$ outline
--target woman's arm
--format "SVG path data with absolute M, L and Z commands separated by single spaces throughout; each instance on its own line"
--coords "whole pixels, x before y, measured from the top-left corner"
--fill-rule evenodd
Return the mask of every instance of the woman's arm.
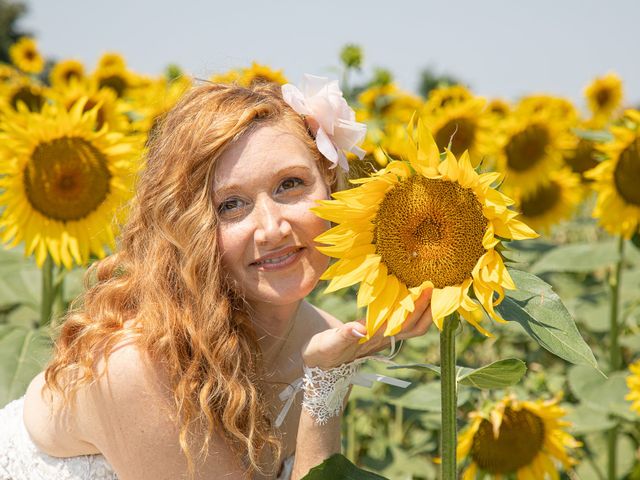
M 314 335 L 303 348 L 302 356 L 304 364 L 308 367 L 316 367 L 326 370 L 351 362 L 358 358 L 372 354 L 389 346 L 390 340 L 383 337 L 384 327 L 371 339 L 363 344 L 359 343 L 361 336 L 353 333 L 354 329 L 362 335 L 366 330 L 362 322 L 350 322 Z M 300 480 L 314 467 L 341 450 L 341 441 L 340 437 L 342 413 L 331 418 L 325 424 L 320 424 L 307 409 L 303 407 L 299 423 L 296 445 L 296 455 L 293 471 L 292 480 Z M 430 303 L 431 291 L 427 291 L 417 300 L 415 310 L 406 320 L 401 333 L 395 339 L 405 339 L 425 334 L 432 322 Z

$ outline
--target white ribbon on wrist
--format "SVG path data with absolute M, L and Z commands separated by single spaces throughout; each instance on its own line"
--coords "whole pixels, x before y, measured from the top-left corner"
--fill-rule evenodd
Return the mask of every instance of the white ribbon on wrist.
M 374 373 L 366 373 L 358 372 L 350 378 L 348 384 L 357 385 L 367 388 L 371 388 L 376 381 L 401 388 L 406 388 L 412 383 L 407 381 L 401 380 L 396 378 Z M 279 395 L 280 400 L 285 402 L 275 421 L 275 425 L 277 428 L 281 426 L 289 411 L 298 393 L 303 390 L 305 377 L 300 377 L 291 384 L 286 387 Z M 393 365 L 397 365 L 391 359 L 395 357 L 398 353 L 402 344 L 402 339 L 399 343 L 397 351 L 395 338 L 391 336 L 391 351 L 389 356 L 376 355 L 372 355 L 356 359 L 353 363 L 362 363 L 370 359 Z

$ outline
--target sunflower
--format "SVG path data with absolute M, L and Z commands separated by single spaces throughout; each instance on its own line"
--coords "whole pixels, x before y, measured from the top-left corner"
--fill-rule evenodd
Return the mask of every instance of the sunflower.
M 85 74 L 84 65 L 78 60 L 69 59 L 58 62 L 53 67 L 49 76 L 50 83 L 55 88 L 65 86 L 74 81 L 79 81 L 85 78 Z
M 595 79 L 587 86 L 584 91 L 588 106 L 594 117 L 605 121 L 609 119 L 614 111 L 621 106 L 623 95 L 623 91 L 622 80 L 613 72 Z
M 584 175 L 593 180 L 593 187 L 598 195 L 593 215 L 608 232 L 615 235 L 622 235 L 625 239 L 630 239 L 640 224 L 640 166 L 640 111 L 630 110 L 625 113 L 629 121 L 621 126 L 612 126 L 611 130 L 614 136 L 613 140 L 598 146 L 598 150 L 606 155 L 607 159 Z
M 550 172 L 562 166 L 564 154 L 574 146 L 574 140 L 564 123 L 555 121 L 548 111 L 541 110 L 536 113 L 526 114 L 513 114 L 503 121 L 495 153 L 497 169 L 505 175 L 504 187 L 509 194 L 516 195 L 524 195 L 536 189 L 541 179 L 547 178 Z
M 391 82 L 383 85 L 374 85 L 362 91 L 358 97 L 358 103 L 361 105 L 357 112 L 358 120 L 364 122 L 375 118 L 379 118 L 388 121 L 395 121 L 401 123 L 404 127 L 409 121 L 413 113 L 422 106 L 420 98 L 409 93 L 402 91 L 395 83 Z
M 549 118 L 559 123 L 563 123 L 569 127 L 573 127 L 579 119 L 579 115 L 578 111 L 573 103 L 565 98 L 542 94 L 525 96 L 521 99 L 516 106 L 515 113 L 524 116 L 543 114 Z
M 231 69 L 226 72 L 218 74 L 214 74 L 210 76 L 209 80 L 214 83 L 229 84 L 239 84 L 242 76 L 242 71 L 239 69 Z
M 516 207 L 522 214 L 521 219 L 536 231 L 550 232 L 552 226 L 565 219 L 569 218 L 576 209 L 582 198 L 579 176 L 566 169 L 552 172 L 549 178 L 544 180 L 532 191 L 516 199 Z
M 10 65 L 0 63 L 0 90 L 8 83 L 10 83 L 20 78 L 21 74 L 13 67 Z
M 115 52 L 106 52 L 100 57 L 96 70 L 107 69 L 111 69 L 126 70 L 126 62 L 123 56 Z
M 97 82 L 93 81 L 72 81 L 71 83 L 60 85 L 55 89 L 50 92 L 49 97 L 56 103 L 62 106 L 67 110 L 71 110 L 76 103 L 82 100 L 84 105 L 83 109 L 85 112 L 93 109 L 97 107 L 95 129 L 100 130 L 106 123 L 111 131 L 115 130 L 123 132 L 129 130 L 129 121 L 125 112 L 131 108 L 121 99 L 117 98 L 116 94 L 112 89 L 107 87 L 99 88 Z
M 47 101 L 47 97 L 48 89 L 32 81 L 27 76 L 22 76 L 9 83 L 0 97 L 0 111 L 17 111 L 20 104 L 24 104 L 30 111 L 35 112 L 40 111 Z
M 488 102 L 486 109 L 491 116 L 497 120 L 503 119 L 507 117 L 511 111 L 511 105 L 506 101 L 502 99 L 496 98 Z
M 254 61 L 251 66 L 242 70 L 240 84 L 248 87 L 257 83 L 275 83 L 282 85 L 289 83 L 282 70 L 275 70 L 266 65 L 260 64 Z
M 425 124 L 432 132 L 437 145 L 441 151 L 450 146 L 452 153 L 457 157 L 468 150 L 473 161 L 478 163 L 494 150 L 492 143 L 492 122 L 485 109 L 487 102 L 483 99 L 478 97 L 462 101 L 452 102 L 435 110 L 429 110 L 426 106 L 421 117 Z M 478 166 L 474 162 L 473 166 Z
M 475 97 L 471 92 L 471 91 L 462 85 L 452 85 L 448 86 L 438 87 L 431 90 L 428 95 L 425 107 L 426 111 L 432 112 L 451 105 L 465 102 Z
M 123 98 L 130 87 L 134 86 L 136 77 L 133 73 L 122 67 L 118 64 L 115 65 L 103 66 L 95 70 L 91 77 L 91 81 L 97 82 L 99 88 L 107 87 L 112 89 L 116 94 L 118 98 Z
M 515 397 L 507 396 L 487 411 L 470 413 L 471 425 L 459 435 L 457 454 L 460 461 L 469 456 L 471 461 L 461 476 L 463 480 L 475 480 L 480 472 L 494 479 L 502 479 L 509 475 L 516 475 L 517 480 L 539 480 L 559 478 L 557 463 L 561 463 L 565 470 L 569 469 L 577 462 L 571 456 L 570 450 L 580 447 L 580 443 L 564 430 L 571 424 L 561 419 L 566 415 L 566 410 L 558 405 L 560 398 L 544 401 L 519 401 Z
M 23 111 L 9 113 L 0 120 L 0 142 L 5 148 L 0 158 L 0 171 L 4 172 L 0 180 L 0 203 L 4 208 L 0 217 L 1 241 L 12 248 L 24 240 L 26 255 L 34 254 L 37 264 L 41 266 L 48 254 L 59 265 L 71 268 L 73 263 L 85 264 L 91 254 L 101 257 L 105 255 L 105 246 L 114 247 L 114 228 L 111 223 L 114 215 L 121 220 L 124 212 L 120 207 L 130 198 L 136 166 L 135 160 L 140 153 L 141 142 L 137 138 L 110 131 L 105 127 L 99 131 L 95 130 L 97 108 L 83 113 L 84 101 L 78 101 L 70 111 L 48 104 L 38 113 Z
M 20 39 L 9 47 L 9 55 L 13 64 L 22 71 L 26 73 L 38 74 L 44 69 L 44 59 L 38 50 L 36 41 L 34 39 L 26 37 L 21 37 Z
M 625 398 L 630 401 L 632 401 L 631 409 L 636 411 L 640 415 L 640 359 L 634 363 L 629 366 L 630 373 L 632 374 L 627 377 L 626 382 L 630 392 Z
M 448 150 L 443 161 L 430 131 L 418 120 L 416 144 L 413 128 L 405 142 L 408 161 L 393 161 L 370 177 L 354 180 L 359 187 L 333 194 L 334 200 L 321 201 L 313 210 L 318 216 L 339 224 L 317 237 L 317 241 L 331 246 L 318 247 L 321 252 L 339 259 L 323 274 L 322 279 L 332 279 L 326 291 L 330 292 L 361 282 L 357 298 L 358 307 L 367 307 L 366 322 L 368 339 L 387 321 L 384 335 L 394 335 L 400 331 L 408 313 L 414 310 L 414 302 L 426 288 L 433 288 L 431 305 L 434 321 L 440 329 L 446 316 L 457 311 L 481 332 L 490 335 L 478 322 L 483 306 L 495 320 L 502 321 L 493 308 L 504 297 L 504 289 L 514 289 L 515 285 L 495 247 L 501 242 L 496 236 L 512 239 L 534 238 L 537 234 L 516 218 L 517 213 L 507 208 L 514 202 L 490 186 L 501 177 L 496 173 L 476 174 L 466 152 L 458 159 Z M 468 290 L 472 287 L 477 301 L 472 300 Z

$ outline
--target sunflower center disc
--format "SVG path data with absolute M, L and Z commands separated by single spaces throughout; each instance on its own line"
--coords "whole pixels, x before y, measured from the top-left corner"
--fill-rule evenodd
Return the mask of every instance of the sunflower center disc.
M 31 112 L 37 112 L 41 110 L 45 102 L 45 98 L 28 86 L 23 86 L 16 91 L 12 96 L 10 102 L 13 109 L 17 111 L 17 106 L 19 102 L 23 102 Z
M 542 126 L 533 124 L 524 130 L 516 134 L 510 139 L 505 148 L 508 167 L 512 170 L 519 172 L 523 172 L 528 170 L 542 160 L 546 153 L 547 146 L 550 140 L 548 129 Z
M 476 127 L 475 123 L 471 119 L 461 118 L 455 118 L 450 120 L 441 128 L 435 134 L 435 140 L 439 149 L 449 148 L 449 142 L 451 142 L 451 151 L 455 156 L 459 156 L 466 150 L 471 149 L 475 137 Z
M 616 188 L 621 197 L 628 203 L 640 206 L 640 139 L 636 139 L 634 142 L 621 152 L 620 157 L 615 169 L 614 176 Z
M 480 203 L 473 192 L 452 181 L 414 176 L 396 185 L 387 193 L 381 204 L 375 219 L 374 241 L 376 245 L 376 253 L 380 255 L 388 270 L 408 287 L 415 287 L 428 280 L 437 288 L 458 285 L 469 277 L 478 260 L 485 252 L 482 241 L 487 224 Z
M 609 89 L 603 88 L 598 91 L 595 96 L 596 102 L 601 109 L 602 109 L 608 106 L 608 105 L 611 100 L 611 93 Z
M 471 450 L 471 455 L 476 464 L 483 470 L 492 474 L 506 474 L 514 472 L 523 467 L 530 464 L 543 447 L 545 434 L 544 424 L 541 418 L 526 409 L 516 411 L 507 406 L 504 411 L 503 419 L 500 427 L 498 439 L 494 437 L 492 423 L 484 419 L 473 439 L 473 444 Z
M 593 143 L 585 139 L 581 139 L 578 144 L 574 153 L 570 157 L 566 158 L 566 162 L 571 168 L 573 172 L 582 173 L 595 167 L 599 163 L 595 160 L 594 155 L 595 151 L 593 147 Z
M 102 77 L 99 82 L 99 88 L 107 87 L 112 89 L 116 94 L 118 98 L 122 97 L 127 86 L 127 82 L 122 76 L 117 74 Z
M 560 198 L 561 188 L 556 182 L 552 181 L 547 185 L 540 187 L 532 194 L 521 201 L 521 210 L 523 215 L 530 218 L 545 214 L 558 204 Z
M 34 150 L 24 172 L 24 184 L 27 197 L 34 208 L 48 218 L 63 221 L 81 220 L 95 210 L 105 199 L 109 191 L 110 174 L 105 156 L 89 142 L 81 138 L 73 137 L 64 137 L 38 145 Z

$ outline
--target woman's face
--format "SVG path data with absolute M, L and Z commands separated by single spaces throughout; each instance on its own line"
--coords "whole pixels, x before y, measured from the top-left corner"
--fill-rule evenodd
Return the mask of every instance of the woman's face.
M 223 266 L 236 286 L 251 304 L 263 303 L 285 305 L 300 300 L 312 290 L 328 264 L 328 258 L 314 248 L 314 238 L 328 228 L 329 224 L 308 210 L 319 200 L 328 198 L 328 188 L 311 153 L 302 141 L 288 131 L 284 125 L 275 124 L 260 126 L 229 147 L 218 160 L 214 180 L 214 200 L 219 219 L 218 236 Z

